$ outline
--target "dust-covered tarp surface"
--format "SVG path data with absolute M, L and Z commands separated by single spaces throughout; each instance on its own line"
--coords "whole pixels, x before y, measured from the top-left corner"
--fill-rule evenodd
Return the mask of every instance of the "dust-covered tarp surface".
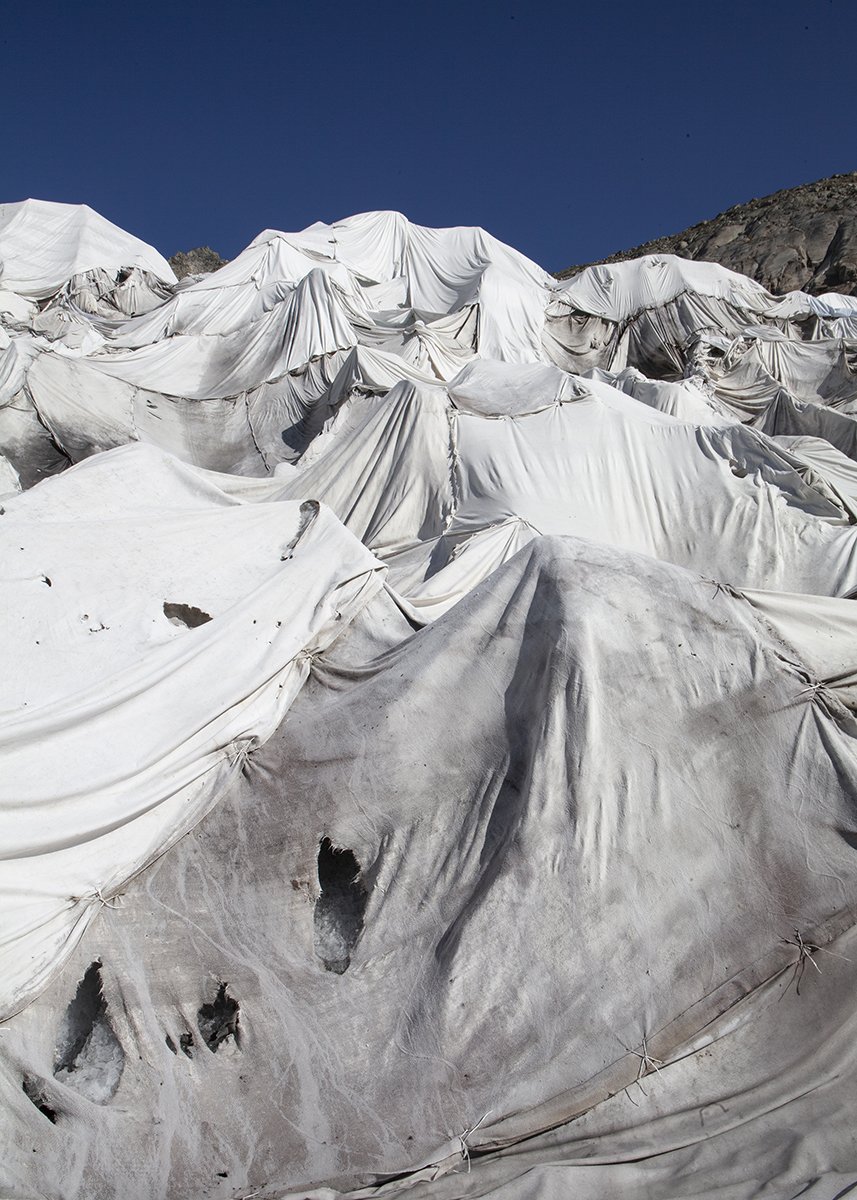
M 228 266 L 178 283 L 159 253 L 85 208 L 31 201 L 0 206 L 0 712 L 0 1195 L 6 1200 L 275 1200 L 279 1197 L 574 1200 L 833 1200 L 857 1187 L 857 306 L 851 297 L 776 296 L 720 266 L 658 256 L 587 270 L 563 284 L 480 229 L 421 229 L 395 213 L 372 213 L 290 234 L 268 229 Z

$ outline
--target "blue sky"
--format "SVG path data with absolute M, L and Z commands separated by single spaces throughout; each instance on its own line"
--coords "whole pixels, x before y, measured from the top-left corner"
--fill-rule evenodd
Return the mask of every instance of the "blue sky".
M 598 257 L 689 225 L 746 199 L 857 166 L 857 0 L 736 0 L 597 3 L 593 0 L 406 3 L 185 2 L 111 3 L 0 0 L 0 84 L 3 118 L 0 146 L 0 201 L 32 197 L 87 203 L 167 254 L 206 242 L 230 258 L 263 227 L 291 229 L 372 209 L 395 208 L 422 225 L 480 224 L 552 270 Z

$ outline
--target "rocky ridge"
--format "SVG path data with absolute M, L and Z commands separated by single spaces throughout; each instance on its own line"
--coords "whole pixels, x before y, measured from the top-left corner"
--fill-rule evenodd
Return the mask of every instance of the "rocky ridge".
M 226 264 L 227 260 L 223 259 L 216 251 L 207 246 L 201 246 L 185 252 L 178 252 L 171 256 L 168 261 L 178 279 L 184 278 L 188 276 L 213 272 Z
M 775 294 L 800 289 L 815 295 L 831 291 L 847 294 L 857 293 L 857 171 L 782 190 L 732 207 L 709 220 L 702 221 L 681 232 L 653 240 L 592 263 L 576 265 L 556 273 L 559 279 L 569 278 L 588 266 L 617 262 L 653 253 L 669 253 L 688 259 L 714 261 L 757 280 Z

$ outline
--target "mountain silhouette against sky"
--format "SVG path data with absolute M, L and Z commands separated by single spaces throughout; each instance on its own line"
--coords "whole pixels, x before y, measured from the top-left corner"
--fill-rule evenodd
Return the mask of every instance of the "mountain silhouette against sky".
M 598 262 L 613 263 L 653 253 L 667 253 L 690 259 L 714 261 L 757 280 L 775 294 L 800 289 L 815 295 L 831 291 L 853 295 L 857 289 L 857 171 L 833 176 L 736 205 L 717 215 L 670 236 L 662 237 L 612 255 Z M 557 273 L 560 279 L 568 278 L 594 263 L 575 265 Z

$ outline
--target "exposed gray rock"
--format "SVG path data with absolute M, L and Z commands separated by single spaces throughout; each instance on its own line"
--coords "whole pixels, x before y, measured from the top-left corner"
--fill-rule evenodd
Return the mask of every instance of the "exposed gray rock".
M 857 173 L 846 173 L 785 190 L 735 206 L 678 234 L 662 237 L 598 261 L 608 264 L 652 253 L 668 253 L 691 259 L 714 261 L 759 281 L 772 292 L 781 293 L 798 288 L 816 295 L 830 290 L 852 295 L 857 289 Z M 570 277 L 591 264 L 581 264 L 556 273 L 560 279 Z
M 170 257 L 168 261 L 178 279 L 191 275 L 209 273 L 215 271 L 228 262 L 209 246 L 201 246 L 185 252 L 178 252 Z

